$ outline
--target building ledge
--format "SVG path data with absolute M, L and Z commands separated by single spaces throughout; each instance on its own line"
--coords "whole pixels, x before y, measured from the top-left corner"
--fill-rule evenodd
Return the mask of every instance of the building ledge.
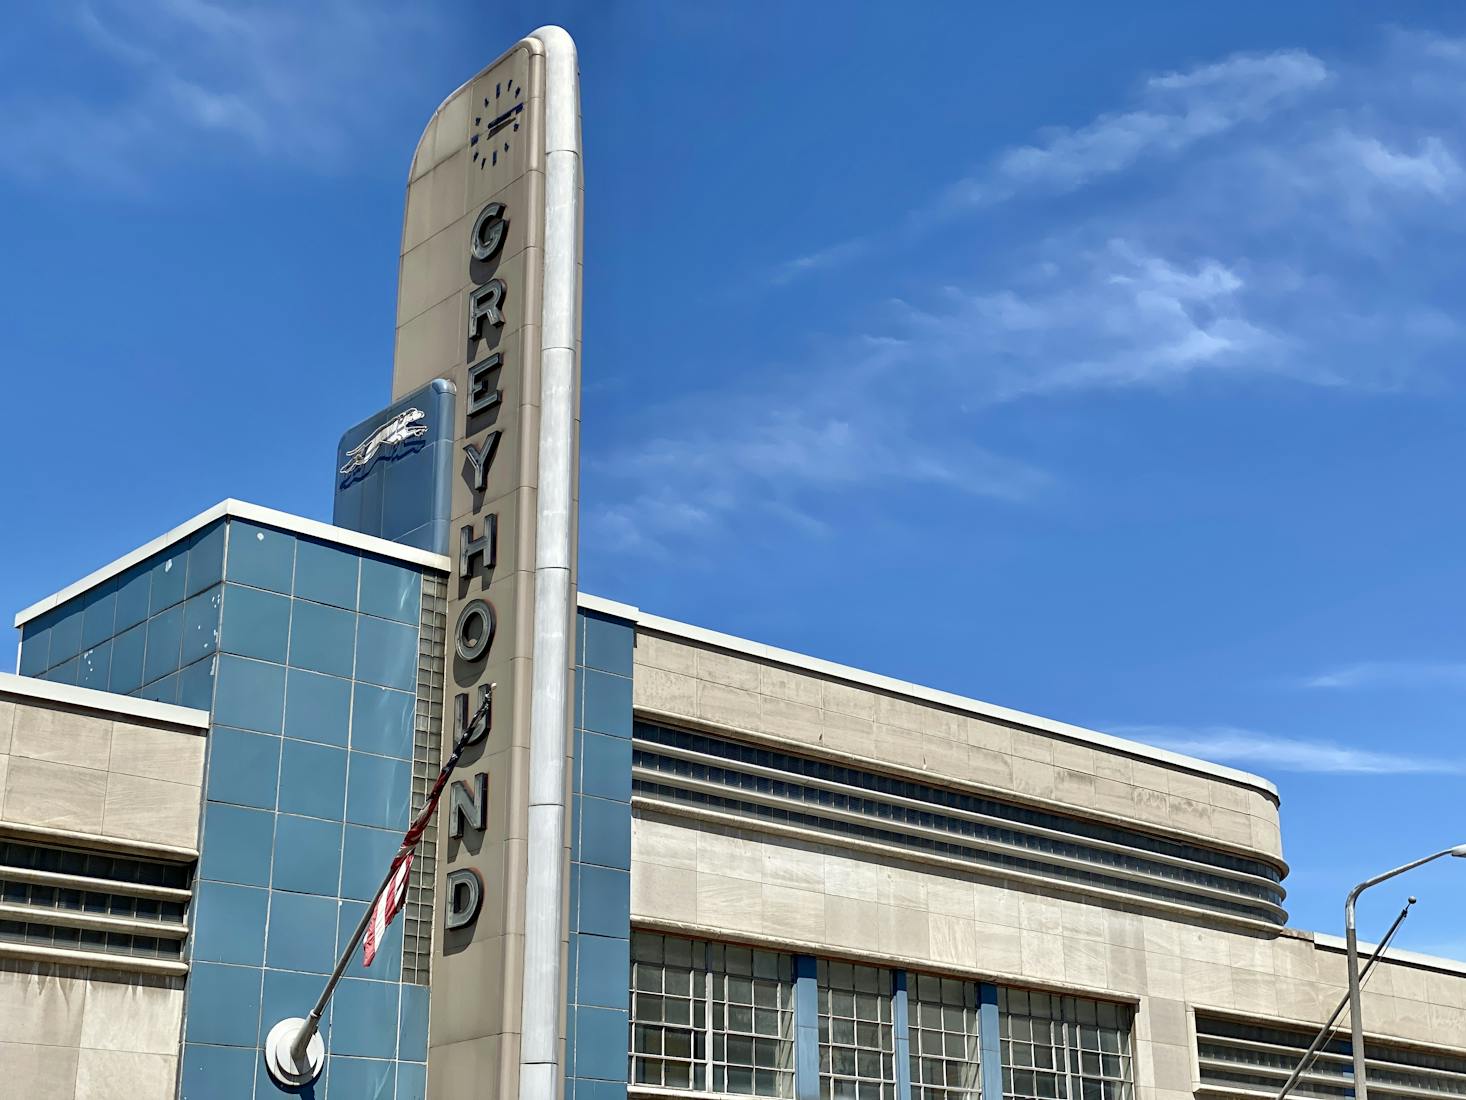
M 172 725 L 203 730 L 209 727 L 209 712 L 105 691 L 57 683 L 33 677 L 0 671 L 0 696 L 19 696 L 40 701 L 59 704 L 109 715 L 119 715 Z
M 225 500 L 188 520 L 149 542 L 21 611 L 15 616 L 14 625 L 18 627 L 113 577 L 210 524 L 226 517 L 237 518 L 430 569 L 447 574 L 450 567 L 449 557 L 231 498 Z

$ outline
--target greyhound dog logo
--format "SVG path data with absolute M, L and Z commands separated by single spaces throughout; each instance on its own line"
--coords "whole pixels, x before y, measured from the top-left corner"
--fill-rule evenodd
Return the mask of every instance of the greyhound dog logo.
M 355 447 L 347 451 L 347 462 L 340 470 L 340 474 L 347 474 L 370 465 L 381 449 L 395 447 L 412 439 L 424 436 L 428 430 L 427 425 L 419 422 L 425 420 L 426 414 L 420 409 L 410 408 L 375 428 Z

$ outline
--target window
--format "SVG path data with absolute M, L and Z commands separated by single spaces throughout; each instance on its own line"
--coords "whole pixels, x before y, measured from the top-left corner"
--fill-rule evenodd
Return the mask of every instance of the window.
M 978 1100 L 980 1089 L 980 1054 L 976 983 L 912 974 L 908 994 L 908 1015 L 912 1100 Z
M 630 1069 L 632 1085 L 780 1098 L 793 1097 L 794 1050 L 793 1021 L 794 983 L 792 957 L 777 953 L 638 932 L 633 938 Z
M 1003 988 L 1000 992 L 1000 1026 L 1005 1100 L 1130 1100 L 1131 1079 L 1130 1008 L 1081 998 Z
M 817 970 L 819 1008 L 820 1084 L 822 1100 L 896 1100 L 894 1028 L 892 1022 L 891 971 L 847 963 L 819 960 Z

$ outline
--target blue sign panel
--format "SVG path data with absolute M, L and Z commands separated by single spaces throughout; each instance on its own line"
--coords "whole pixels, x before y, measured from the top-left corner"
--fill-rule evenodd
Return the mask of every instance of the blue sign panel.
M 450 477 L 454 431 L 455 386 L 444 378 L 435 380 L 343 433 L 337 448 L 333 524 L 444 555 L 449 549 Z

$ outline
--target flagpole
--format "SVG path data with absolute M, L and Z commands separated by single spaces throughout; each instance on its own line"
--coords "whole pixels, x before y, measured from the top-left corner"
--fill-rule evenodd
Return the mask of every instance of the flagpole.
M 340 956 L 315 1006 L 304 1020 L 292 1017 L 278 1022 L 270 1032 L 265 1043 L 265 1059 L 268 1070 L 276 1080 L 290 1086 L 302 1085 L 317 1078 L 324 1064 L 324 1044 L 318 1035 L 320 1019 L 372 919 L 378 903 L 397 872 L 397 862 L 408 846 L 404 844 L 397 853 L 357 925 L 347 946 Z M 474 738 L 472 733 L 490 709 L 494 684 L 490 686 L 476 713 L 465 725 L 439 778 L 439 785 L 451 773 L 464 747 Z M 432 794 L 420 814 L 436 805 Z

